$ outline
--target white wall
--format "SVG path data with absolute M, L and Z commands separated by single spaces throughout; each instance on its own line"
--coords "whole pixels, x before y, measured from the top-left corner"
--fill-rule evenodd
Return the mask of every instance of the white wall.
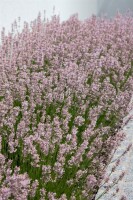
M 60 15 L 61 20 L 67 20 L 70 15 L 74 13 L 78 13 L 81 20 L 87 18 L 93 14 L 97 14 L 97 0 L 0 0 L 0 30 L 3 26 L 6 27 L 6 30 L 10 30 L 11 23 L 20 16 L 22 21 L 27 21 L 29 22 L 37 17 L 39 10 L 43 14 L 45 9 L 46 11 L 46 18 L 50 18 L 53 12 L 53 8 L 55 5 L 55 13 Z
M 39 10 L 43 14 L 44 10 L 46 10 L 46 18 L 51 16 L 53 12 L 53 6 L 55 6 L 55 13 L 60 15 L 61 20 L 65 20 L 68 19 L 71 14 L 78 13 L 81 20 L 87 18 L 93 14 L 100 15 L 103 13 L 107 13 L 109 17 L 110 16 L 114 16 L 118 9 L 122 12 L 123 12 L 129 9 L 130 8 L 133 12 L 133 0 L 0 0 L 0 31 L 4 25 L 5 29 L 6 27 L 6 33 L 9 29 L 10 31 L 11 23 L 20 16 L 21 17 L 21 21 L 27 21 L 29 22 L 37 17 Z

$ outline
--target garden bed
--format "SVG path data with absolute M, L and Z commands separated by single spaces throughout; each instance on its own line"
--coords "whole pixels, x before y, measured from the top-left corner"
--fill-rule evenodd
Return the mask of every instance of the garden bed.
M 116 148 L 124 137 L 123 132 L 119 130 L 123 124 L 123 119 L 128 113 L 128 106 L 132 95 L 133 87 L 133 80 L 132 76 L 133 70 L 133 18 L 129 16 L 124 16 L 118 15 L 112 20 L 93 17 L 81 22 L 75 14 L 66 21 L 60 23 L 59 16 L 53 16 L 51 20 L 44 22 L 39 14 L 37 19 L 29 24 L 25 22 L 24 27 L 21 33 L 16 32 L 16 23 L 12 32 L 6 36 L 2 31 L 2 44 L 0 47 L 0 65 L 1 69 L 0 80 L 0 140 L 1 144 L 0 148 L 1 152 L 0 157 L 0 196 L 2 200 L 12 199 L 19 200 L 46 199 L 50 200 L 57 199 L 63 200 L 67 199 L 76 200 L 80 200 L 85 199 L 90 200 L 94 199 L 104 175 L 106 166 L 108 165 L 111 152 Z

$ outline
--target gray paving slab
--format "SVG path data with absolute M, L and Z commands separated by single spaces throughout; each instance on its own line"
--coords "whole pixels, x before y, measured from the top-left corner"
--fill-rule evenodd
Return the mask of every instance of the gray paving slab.
M 125 175 L 123 179 L 116 184 L 113 188 L 109 190 L 109 192 L 104 195 L 99 199 L 102 200 L 120 200 L 122 196 L 126 196 L 127 198 L 127 200 L 133 200 L 133 146 L 128 153 L 123 157 L 122 158 L 120 164 L 117 168 L 114 173 L 111 174 L 109 183 L 113 183 L 112 182 L 114 178 L 118 178 L 122 171 L 125 171 Z M 116 159 L 118 157 L 124 152 L 128 145 L 132 143 L 133 145 L 133 117 L 123 129 L 125 131 L 126 135 L 126 137 L 124 141 L 123 140 L 117 150 L 113 156 L 112 160 Z M 97 200 L 101 193 L 102 194 L 104 192 L 107 185 L 104 185 L 106 186 L 100 188 L 95 199 L 96 200 Z M 114 165 L 112 164 L 110 164 L 107 169 L 106 174 L 109 174 L 112 166 Z M 116 192 L 116 188 L 119 188 L 119 192 L 117 194 Z M 131 115 L 133 114 L 133 110 L 128 114 Z M 114 198 L 112 195 L 114 192 L 116 195 Z

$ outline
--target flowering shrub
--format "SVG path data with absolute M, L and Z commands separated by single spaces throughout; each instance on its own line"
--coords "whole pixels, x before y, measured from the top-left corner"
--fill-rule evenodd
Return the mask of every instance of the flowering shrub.
M 25 22 L 24 27 L 21 33 L 16 33 L 12 32 L 5 36 L 4 28 L 1 35 L 2 41 L 0 49 L 0 117 L 0 199 L 4 200 L 11 199 L 19 200 L 44 199 L 49 200 L 58 199 L 63 200 L 94 199 L 104 174 L 112 150 L 116 148 L 125 135 L 120 129 L 123 123 L 123 119 L 128 113 L 128 106 L 131 98 L 133 87 L 133 81 L 132 77 L 133 67 L 133 17 L 117 15 L 113 20 L 104 19 L 93 17 L 81 22 L 76 15 L 71 16 L 68 20 L 61 23 L 58 16 L 53 16 L 51 21 L 44 22 L 39 14 L 37 19 L 29 24 Z M 17 30 L 17 25 L 15 22 L 13 31 Z

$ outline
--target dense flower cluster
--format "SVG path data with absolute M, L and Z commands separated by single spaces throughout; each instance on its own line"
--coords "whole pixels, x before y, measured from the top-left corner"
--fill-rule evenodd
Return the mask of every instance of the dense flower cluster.
M 116 148 L 125 135 L 120 129 L 123 123 L 123 118 L 128 114 L 128 106 L 131 98 L 133 87 L 133 81 L 132 77 L 133 67 L 133 18 L 129 16 L 122 16 L 119 14 L 112 20 L 93 17 L 81 22 L 76 15 L 71 16 L 67 21 L 61 22 L 59 16 L 53 16 L 51 21 L 43 21 L 39 13 L 38 18 L 30 24 L 25 22 L 22 32 L 14 33 L 18 26 L 15 22 L 12 32 L 5 35 L 4 28 L 1 34 L 2 42 L 0 49 L 0 159 L 0 200 L 6 200 L 10 199 L 19 200 L 33 199 L 60 200 L 72 200 L 85 199 L 90 200 L 94 198 L 103 177 L 112 150 Z

